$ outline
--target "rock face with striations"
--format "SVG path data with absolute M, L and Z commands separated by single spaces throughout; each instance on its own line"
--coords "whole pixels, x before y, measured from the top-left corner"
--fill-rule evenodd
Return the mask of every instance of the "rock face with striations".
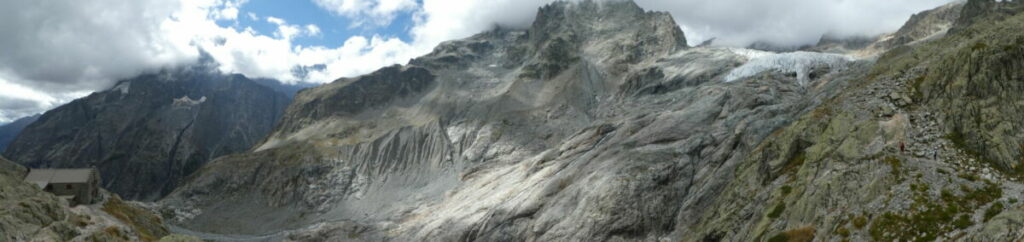
M 129 199 L 155 200 L 170 192 L 184 178 L 213 158 L 246 150 L 259 141 L 273 128 L 289 101 L 285 95 L 258 84 L 240 75 L 224 75 L 211 72 L 207 67 L 195 66 L 153 74 L 147 74 L 121 81 L 112 89 L 95 93 L 47 112 L 22 132 L 10 145 L 4 155 L 19 163 L 32 167 L 97 167 L 100 171 L 104 187 Z
M 981 241 L 1021 239 L 1019 194 L 1024 188 L 1012 171 L 1021 120 L 1011 116 L 968 124 L 971 113 L 1016 115 L 1015 77 L 1014 67 L 1018 36 L 1020 32 L 1019 16 L 985 20 L 939 39 L 918 39 L 900 45 L 877 59 L 858 60 L 833 54 L 806 52 L 782 54 L 743 49 L 684 46 L 684 36 L 667 13 L 645 12 L 630 1 L 555 2 L 540 9 L 535 23 L 526 30 L 499 29 L 439 45 L 433 52 L 409 63 L 300 92 L 275 131 L 253 151 L 217 158 L 160 202 L 169 218 L 184 228 L 212 233 L 251 234 L 271 240 L 518 241 L 757 241 L 926 240 L 968 238 Z M 1011 88 L 1003 93 L 983 89 L 988 85 Z M 997 55 L 994 48 L 1003 48 L 1008 55 Z

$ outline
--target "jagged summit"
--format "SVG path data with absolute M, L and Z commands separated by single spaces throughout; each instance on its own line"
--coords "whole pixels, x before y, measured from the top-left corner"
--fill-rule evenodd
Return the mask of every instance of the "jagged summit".
M 635 63 L 649 56 L 663 55 L 687 48 L 685 35 L 669 13 L 645 11 L 632 1 L 588 1 L 572 2 L 561 1 L 552 3 L 540 8 L 533 24 L 529 31 L 531 45 L 543 54 L 554 54 L 564 48 L 600 58 L 614 64 Z
M 550 39 L 552 35 L 556 36 L 560 33 L 571 32 L 582 40 L 588 40 L 603 37 L 613 32 L 624 31 L 630 32 L 637 29 L 648 30 L 650 35 L 664 35 L 672 41 L 665 43 L 671 47 L 686 48 L 686 40 L 681 30 L 669 13 L 665 12 L 645 11 L 632 1 L 596 1 L 589 0 L 577 2 L 559 1 L 541 7 L 530 29 L 534 42 L 542 42 Z

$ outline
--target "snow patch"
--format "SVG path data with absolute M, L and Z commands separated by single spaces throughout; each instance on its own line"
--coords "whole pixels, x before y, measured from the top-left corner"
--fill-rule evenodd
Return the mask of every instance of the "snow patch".
M 748 62 L 734 69 L 725 77 L 725 81 L 729 82 L 756 75 L 766 71 L 775 71 L 789 73 L 796 73 L 798 81 L 802 84 L 807 83 L 810 74 L 813 68 L 826 67 L 831 72 L 846 68 L 847 64 L 855 60 L 853 57 L 837 54 L 810 52 L 801 52 L 775 53 L 752 50 L 739 49 L 735 49 L 733 53 L 750 58 Z
M 754 60 L 752 59 L 760 58 L 776 54 L 773 52 L 741 48 L 725 48 L 730 51 L 734 54 L 745 57 L 749 60 Z
M 207 98 L 204 96 L 197 100 L 192 99 L 186 95 L 180 98 L 177 98 L 173 100 L 173 105 L 176 106 L 194 106 L 202 103 L 206 101 Z
M 129 93 L 130 87 L 130 82 L 122 82 L 118 84 L 111 90 L 119 90 L 122 95 L 126 95 Z

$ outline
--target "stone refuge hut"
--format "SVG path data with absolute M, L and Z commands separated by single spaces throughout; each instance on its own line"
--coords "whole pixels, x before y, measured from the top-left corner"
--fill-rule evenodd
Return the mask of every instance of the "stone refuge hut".
M 31 169 L 25 179 L 28 182 L 35 184 L 45 191 L 52 193 L 69 201 L 72 206 L 80 204 L 90 204 L 96 201 L 99 197 L 99 189 L 100 177 L 98 171 L 94 168 L 87 168 L 85 169 Z

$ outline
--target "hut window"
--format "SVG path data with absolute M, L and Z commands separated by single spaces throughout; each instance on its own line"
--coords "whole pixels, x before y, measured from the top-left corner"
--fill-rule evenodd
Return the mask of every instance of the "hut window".
M 66 183 L 65 188 L 69 190 L 72 189 L 72 185 L 71 184 L 67 184 Z

